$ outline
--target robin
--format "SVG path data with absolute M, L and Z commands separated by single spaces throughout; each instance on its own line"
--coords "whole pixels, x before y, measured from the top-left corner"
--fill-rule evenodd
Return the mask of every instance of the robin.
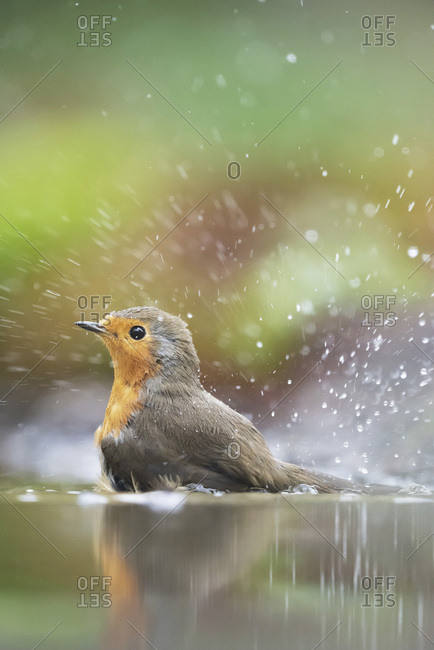
M 314 485 L 320 493 L 346 490 L 371 491 L 367 487 L 278 460 L 273 456 L 261 434 L 249 420 L 206 391 L 199 381 L 199 360 L 187 325 L 179 318 L 154 307 L 137 307 L 111 313 L 99 323 L 83 321 L 74 324 L 99 336 L 108 349 L 114 364 L 114 380 L 103 424 L 95 431 L 95 443 L 101 448 L 103 476 L 116 491 L 141 491 L 172 488 L 194 484 L 219 490 L 238 491 L 259 488 L 272 492 L 284 491 L 302 484 Z

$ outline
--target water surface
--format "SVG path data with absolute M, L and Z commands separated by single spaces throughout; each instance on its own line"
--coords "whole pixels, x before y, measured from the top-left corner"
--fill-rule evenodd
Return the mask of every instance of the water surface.
M 434 498 L 430 496 L 399 496 L 389 497 L 244 494 L 218 496 L 194 492 L 152 493 L 141 495 L 100 495 L 88 490 L 51 491 L 19 488 L 2 492 L 1 504 L 2 646 L 11 650 L 72 648 L 194 650 L 230 648 L 256 650 L 335 648 L 373 649 L 432 648 L 434 638 L 433 583 Z

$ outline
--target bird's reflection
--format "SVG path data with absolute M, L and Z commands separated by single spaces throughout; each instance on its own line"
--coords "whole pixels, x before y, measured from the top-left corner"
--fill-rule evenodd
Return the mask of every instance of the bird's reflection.
M 106 506 L 98 539 L 102 574 L 112 577 L 110 621 L 104 634 L 103 650 L 149 648 L 164 649 L 204 648 L 216 650 L 229 644 L 241 649 L 288 647 L 289 637 L 295 647 L 315 647 L 330 631 L 333 648 L 396 648 L 403 639 L 413 648 L 423 648 L 423 636 L 414 623 L 426 634 L 433 634 L 429 610 L 432 603 L 432 533 L 434 529 L 433 503 L 429 500 L 407 505 L 386 499 L 319 497 L 284 497 L 280 495 L 228 495 L 219 499 L 208 495 L 175 493 L 156 493 L 136 503 L 114 503 Z M 376 586 L 361 579 L 366 578 L 384 577 Z M 388 577 L 395 580 L 385 585 Z
M 111 577 L 111 621 L 104 643 L 104 648 L 131 648 L 150 647 L 149 642 L 155 634 L 168 640 L 160 647 L 173 647 L 178 622 L 184 617 L 192 620 L 211 594 L 224 590 L 228 585 L 240 579 L 265 552 L 273 535 L 273 510 L 265 507 L 247 508 L 236 505 L 224 507 L 210 507 L 202 501 L 197 503 L 182 493 L 162 494 L 162 501 L 170 499 L 166 509 L 153 510 L 141 504 L 116 504 L 106 506 L 103 518 L 99 552 L 103 574 Z M 177 504 L 173 505 L 174 494 Z

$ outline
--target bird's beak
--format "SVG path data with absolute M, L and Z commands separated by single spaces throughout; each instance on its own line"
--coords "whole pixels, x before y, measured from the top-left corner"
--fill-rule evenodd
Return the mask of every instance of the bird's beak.
M 73 323 L 82 328 L 101 336 L 105 336 L 110 334 L 107 329 L 103 326 L 95 322 L 89 321 L 80 321 Z

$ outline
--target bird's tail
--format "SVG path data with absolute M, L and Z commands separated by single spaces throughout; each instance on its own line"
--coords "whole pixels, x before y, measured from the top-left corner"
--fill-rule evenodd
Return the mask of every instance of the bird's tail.
M 320 493 L 332 493 L 344 491 L 349 491 L 361 493 L 370 493 L 374 492 L 372 487 L 323 473 L 312 470 L 308 470 L 294 464 L 278 461 L 279 469 L 279 477 L 275 488 L 280 491 L 303 484 L 315 486 Z

